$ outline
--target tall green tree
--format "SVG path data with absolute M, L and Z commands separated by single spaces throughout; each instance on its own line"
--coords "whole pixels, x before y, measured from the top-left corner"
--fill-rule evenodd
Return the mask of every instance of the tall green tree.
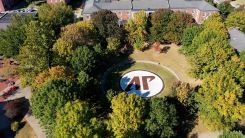
M 33 94 L 30 101 L 33 115 L 40 120 L 42 125 L 46 128 L 48 134 L 51 135 L 54 127 L 56 115 L 56 112 L 65 105 L 68 101 L 72 101 L 76 99 L 81 95 L 82 95 L 79 90 L 74 83 L 68 80 L 50 80 L 41 87 L 33 92 Z
M 138 96 L 134 94 L 129 94 L 122 92 L 124 93 L 120 93 L 112 99 L 111 103 L 112 113 L 109 114 L 109 121 L 108 128 L 113 131 L 115 137 L 121 138 L 126 137 L 131 137 L 138 136 L 140 132 L 140 128 L 142 127 L 143 121 L 142 122 L 145 112 L 145 101 Z
M 7 57 L 14 57 L 19 54 L 19 51 L 23 44 L 26 38 L 26 27 L 29 23 L 29 22 L 33 20 L 33 18 L 30 14 L 30 16 L 24 16 L 24 17 L 17 14 L 18 15 L 12 16 L 11 20 L 11 24 L 4 30 L 0 30 L 0 54 L 4 54 Z
M 93 112 L 92 112 L 90 107 L 89 107 L 88 103 L 79 101 L 80 100 L 76 100 L 76 101 L 66 103 L 64 107 L 63 107 L 57 111 L 57 116 L 55 120 L 54 134 L 53 134 L 55 138 L 71 138 L 69 137 L 78 138 L 82 138 L 87 137 L 85 138 L 99 137 L 101 133 L 102 131 L 103 133 L 103 127 L 101 123 L 95 118 L 93 118 Z M 95 130 L 98 128 L 99 126 L 99 130 Z
M 61 33 L 61 37 L 58 39 L 54 45 L 53 50 L 57 52 L 59 55 L 60 56 L 66 58 L 67 61 L 69 61 L 74 53 L 75 49 L 81 45 L 88 45 L 91 43 L 90 34 L 90 30 L 86 28 L 80 26 L 74 23 L 75 24 L 72 24 L 68 25 L 63 28 L 62 29 Z
M 226 40 L 225 40 L 214 39 L 202 45 L 200 45 L 196 52 L 196 54 L 190 59 L 192 66 L 192 71 L 191 71 L 193 76 L 199 78 L 203 78 L 210 74 L 211 74 L 218 71 L 220 66 L 222 66 L 226 61 L 231 60 L 231 57 L 235 55 L 235 52 L 230 46 Z
M 77 79 L 77 81 L 80 86 L 80 87 L 85 88 L 90 85 L 90 84 L 92 81 L 92 79 L 86 72 L 82 71 L 80 72 L 79 73 Z
M 74 14 L 72 8 L 64 3 L 56 3 L 58 4 L 54 4 L 48 5 L 50 4 L 45 4 L 41 5 L 38 9 L 38 16 L 39 20 L 45 23 L 50 26 L 57 32 L 59 31 L 59 28 L 73 22 L 74 20 Z
M 165 34 L 165 38 L 168 42 L 177 43 L 175 44 L 180 44 L 181 40 L 181 36 L 182 36 L 184 31 L 187 27 L 191 27 L 194 23 L 194 20 L 191 15 L 186 13 L 180 12 L 173 12 L 175 13 L 171 14 L 170 20 L 167 26 L 167 32 Z
M 228 130 L 232 129 L 235 125 L 235 123 L 244 118 L 245 112 L 245 105 L 241 103 L 242 98 L 244 90 L 240 85 L 235 82 L 235 81 L 230 75 L 223 71 L 219 71 L 219 72 L 205 78 L 201 87 L 198 92 L 196 101 L 199 103 L 199 117 L 210 130 Z
M 204 44 L 209 42 L 214 39 L 218 39 L 217 40 L 222 42 L 223 41 L 227 39 L 227 34 L 225 34 L 222 32 L 217 30 L 211 29 L 204 29 L 200 34 L 193 39 L 192 43 L 188 48 L 188 54 L 186 51 L 186 55 L 191 56 L 189 55 L 193 55 L 197 53 L 197 49 L 203 45 Z
M 233 56 L 231 59 L 231 60 L 226 61 L 225 63 L 220 66 L 219 70 L 221 70 L 225 72 L 233 78 L 237 84 L 240 84 L 244 89 L 245 85 L 245 70 L 244 72 L 245 68 L 243 61 L 242 63 L 241 61 L 237 56 Z
M 92 17 L 92 22 L 99 35 L 99 39 L 102 45 L 102 46 L 106 43 L 106 39 L 110 37 L 113 37 L 118 39 L 121 40 L 122 34 L 122 28 L 119 27 L 118 22 L 119 20 L 116 14 L 108 10 L 100 10 L 100 11 L 93 13 L 91 19 Z
M 150 37 L 152 38 L 149 38 L 153 41 L 165 42 L 167 41 L 165 37 L 165 34 L 167 31 L 168 24 L 170 21 L 171 14 L 174 13 L 170 10 L 167 10 L 162 9 L 158 10 L 156 12 L 152 13 L 151 17 L 151 21 L 152 27 L 150 29 L 151 36 Z
M 126 24 L 125 28 L 128 32 L 128 39 L 129 41 L 136 49 L 141 50 L 144 48 L 144 43 L 147 39 L 147 14 L 143 10 L 134 14 L 134 18 L 130 19 L 128 23 Z
M 145 128 L 147 132 L 148 132 L 150 136 L 155 137 L 164 138 L 168 138 L 172 137 L 176 135 L 175 128 L 177 125 L 177 116 L 175 107 L 173 104 L 169 104 L 164 98 L 152 98 L 150 102 L 150 110 L 148 118 L 146 120 L 146 126 Z
M 91 50 L 86 46 L 79 46 L 81 47 L 77 48 L 72 56 L 71 61 L 72 66 L 75 71 L 78 72 L 82 71 L 90 73 L 94 68 L 95 66 L 96 60 L 96 56 L 93 50 Z
M 24 43 L 22 48 L 20 49 L 20 53 L 18 57 L 20 63 L 19 70 L 21 77 L 23 85 L 32 83 L 34 77 L 40 72 L 50 67 L 51 61 L 51 56 L 52 54 L 51 49 L 53 44 L 54 38 L 54 32 L 48 27 L 42 23 L 41 23 L 37 21 L 31 21 L 29 25 L 26 28 L 26 39 Z
M 182 48 L 181 46 L 181 51 L 184 55 L 185 54 L 189 53 L 190 48 L 189 48 L 191 45 L 194 38 L 200 34 L 203 29 L 203 27 L 199 26 L 194 26 L 192 27 L 186 28 L 183 33 L 181 40 Z

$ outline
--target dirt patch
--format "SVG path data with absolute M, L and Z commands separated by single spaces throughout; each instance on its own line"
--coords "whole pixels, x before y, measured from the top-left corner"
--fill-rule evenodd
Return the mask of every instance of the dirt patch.
M 21 128 L 17 134 L 16 134 L 15 138 L 37 138 L 33 130 L 29 124 L 27 122 L 22 129 Z
M 172 45 L 161 45 L 161 47 L 169 47 L 168 51 L 164 53 L 160 53 L 156 51 L 152 48 L 143 52 L 135 50 L 130 56 L 132 59 L 139 60 L 147 60 L 151 61 L 158 62 L 163 65 L 168 67 L 178 74 L 177 75 L 181 78 L 180 79 L 181 81 L 190 83 L 191 85 L 195 86 L 201 84 L 201 80 L 196 79 L 191 77 L 189 74 L 189 72 L 191 67 L 186 58 L 186 57 L 178 52 L 179 48 L 179 47 L 174 44 L 170 44 Z

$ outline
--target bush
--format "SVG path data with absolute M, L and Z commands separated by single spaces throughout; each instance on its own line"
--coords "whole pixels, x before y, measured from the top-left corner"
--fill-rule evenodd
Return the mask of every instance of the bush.
M 227 2 L 224 2 L 220 4 L 219 4 L 217 8 L 219 9 L 222 16 L 225 17 L 230 14 L 233 10 L 233 8 L 230 3 L 230 1 L 225 1 Z
M 234 11 L 236 12 L 232 12 L 227 18 L 225 22 L 228 27 L 237 27 L 241 30 L 243 30 L 245 27 L 245 12 L 243 11 Z
M 244 135 L 239 131 L 226 131 L 222 133 L 218 138 L 244 138 L 245 136 L 245 135 Z
M 11 123 L 11 130 L 15 132 L 17 132 L 18 131 L 20 126 L 20 122 L 14 121 L 16 122 Z

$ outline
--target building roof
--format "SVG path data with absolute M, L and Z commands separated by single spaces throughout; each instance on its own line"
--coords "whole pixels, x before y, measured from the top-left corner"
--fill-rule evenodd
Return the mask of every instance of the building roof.
M 36 12 L 26 13 L 12 12 L 14 13 L 8 13 L 0 14 L 0 31 L 2 29 L 6 29 L 7 27 L 11 22 L 11 17 L 18 14 L 21 16 L 25 16 L 30 15 L 35 16 L 36 14 Z
M 170 4 L 170 6 L 171 9 L 182 9 L 193 8 L 198 9 L 204 11 L 218 11 L 218 9 L 217 9 L 208 3 L 204 0 L 169 0 L 169 5 L 168 4 L 168 0 L 122 0 L 86 0 L 85 5 L 83 12 L 85 14 L 90 14 L 94 12 L 98 11 L 102 9 L 113 10 L 148 10 L 165 9 L 169 7 Z
M 237 29 L 233 28 L 234 29 L 229 29 L 230 39 L 230 45 L 234 48 L 239 52 L 243 51 L 245 48 L 245 34 Z
M 169 8 L 167 0 L 134 0 L 132 1 L 133 9 L 134 10 L 152 10 L 161 9 L 165 9 Z
M 83 12 L 84 14 L 88 14 L 98 11 L 102 9 L 115 10 L 130 10 L 132 9 L 132 5 L 130 0 L 122 0 L 109 2 L 106 0 L 86 0 L 85 5 Z
M 184 9 L 193 8 L 198 9 L 202 11 L 218 11 L 218 9 L 211 5 L 207 2 L 204 0 L 169 0 L 170 4 L 170 8 L 173 9 Z

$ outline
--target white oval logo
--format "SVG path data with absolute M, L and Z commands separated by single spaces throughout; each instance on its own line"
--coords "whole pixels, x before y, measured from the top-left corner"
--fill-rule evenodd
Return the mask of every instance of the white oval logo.
M 132 93 L 134 93 L 142 97 L 150 97 L 156 95 L 161 92 L 164 86 L 162 79 L 157 75 L 148 71 L 136 70 L 138 71 L 132 71 L 125 74 L 121 77 L 120 81 L 120 85 L 121 89 L 131 94 Z

